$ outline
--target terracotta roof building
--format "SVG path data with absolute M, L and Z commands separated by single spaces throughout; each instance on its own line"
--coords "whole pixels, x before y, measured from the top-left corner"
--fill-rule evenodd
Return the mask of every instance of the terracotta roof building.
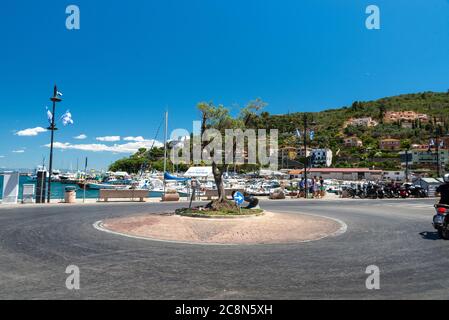
M 319 177 L 321 176 L 325 179 L 331 179 L 352 181 L 369 180 L 381 180 L 382 178 L 383 170 L 372 170 L 368 168 L 313 168 L 307 170 L 308 175 L 312 177 L 315 176 Z M 289 171 L 290 178 L 302 178 L 304 174 L 304 169 L 294 170 Z
M 386 139 L 382 139 L 380 142 L 380 149 L 383 150 L 399 150 L 401 146 L 401 141 L 397 139 L 393 139 L 390 138 Z

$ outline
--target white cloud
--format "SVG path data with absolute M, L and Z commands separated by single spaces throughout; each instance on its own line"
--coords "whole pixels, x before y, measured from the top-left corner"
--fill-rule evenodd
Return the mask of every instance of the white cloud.
M 83 140 L 87 138 L 87 135 L 83 134 L 81 134 L 75 137 L 74 138 L 74 139 L 79 140 Z
M 5 156 L 1 155 L 0 154 L 0 158 L 5 158 Z
M 15 135 L 22 136 L 36 136 L 40 133 L 47 132 L 47 129 L 40 127 L 35 127 L 37 128 L 32 128 L 21 130 L 15 133 Z
M 137 152 L 139 148 L 143 148 L 150 149 L 153 145 L 153 140 L 148 140 L 141 142 L 133 142 L 122 144 L 117 144 L 110 146 L 103 144 L 76 144 L 56 142 L 54 144 L 54 149 L 73 150 L 78 150 L 96 152 L 126 153 L 131 154 Z M 154 141 L 154 147 L 163 147 L 162 143 L 158 141 Z M 45 147 L 51 147 L 48 143 Z
M 14 150 L 11 152 L 16 153 L 23 153 L 26 151 L 24 150 Z
M 129 136 L 131 137 L 126 137 L 122 140 L 129 141 L 140 142 L 149 141 L 147 140 L 141 136 L 135 137 Z
M 104 142 L 116 142 L 121 140 L 120 136 L 105 136 L 103 137 L 97 137 L 96 140 Z

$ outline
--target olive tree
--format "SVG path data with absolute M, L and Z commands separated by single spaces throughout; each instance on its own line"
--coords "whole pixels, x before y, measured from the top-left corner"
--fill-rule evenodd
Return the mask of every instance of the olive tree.
M 222 148 L 213 149 L 210 155 L 213 176 L 217 187 L 218 195 L 218 200 L 210 202 L 209 206 L 213 209 L 233 208 L 234 204 L 227 201 L 223 179 L 223 175 L 231 163 L 224 160 L 229 160 L 229 155 L 225 155 L 223 151 L 223 146 L 221 137 L 225 136 L 227 130 L 232 129 L 239 129 L 243 130 L 255 128 L 259 111 L 263 109 L 266 105 L 262 100 L 258 99 L 250 102 L 246 107 L 241 109 L 239 114 L 235 117 L 231 115 L 229 108 L 222 105 L 215 105 L 211 102 L 209 103 L 203 102 L 198 104 L 198 108 L 201 113 L 202 120 L 201 123 L 201 150 L 202 154 L 210 152 L 209 145 L 213 139 L 217 139 L 216 135 L 222 135 L 218 140 Z M 234 158 L 236 154 L 237 143 L 234 139 L 232 149 Z M 215 134 L 207 134 L 212 131 Z M 241 152 L 244 150 L 237 150 Z

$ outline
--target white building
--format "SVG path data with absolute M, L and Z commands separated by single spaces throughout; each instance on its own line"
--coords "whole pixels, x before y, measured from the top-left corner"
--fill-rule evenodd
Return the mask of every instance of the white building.
M 384 171 L 383 174 L 383 179 L 387 181 L 405 181 L 406 179 L 406 175 L 405 171 Z M 412 178 L 412 174 L 410 172 L 409 177 L 409 179 Z
M 333 154 L 332 150 L 328 149 L 312 149 L 311 153 L 312 165 L 314 167 L 331 167 L 333 158 Z
M 364 117 L 362 118 L 353 118 L 349 119 L 348 124 L 354 126 L 360 126 L 373 127 L 378 125 L 378 122 L 372 119 L 372 117 Z
M 413 165 L 436 166 L 437 164 L 437 159 L 441 165 L 449 165 L 449 149 L 440 149 L 438 155 L 435 149 L 419 148 L 421 149 L 413 149 L 407 152 L 408 154 L 408 159 L 409 165 Z M 399 152 L 401 159 L 401 163 L 404 167 L 406 164 L 406 160 L 405 151 Z

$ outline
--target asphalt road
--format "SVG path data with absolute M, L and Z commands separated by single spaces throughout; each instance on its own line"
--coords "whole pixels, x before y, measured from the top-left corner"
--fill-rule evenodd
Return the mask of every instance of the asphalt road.
M 449 241 L 439 240 L 431 225 L 434 200 L 381 200 L 313 201 L 300 201 L 263 202 L 264 209 L 294 214 L 307 213 L 337 218 L 345 222 L 349 228 L 346 233 L 337 237 L 303 244 L 244 246 L 205 246 L 167 243 L 127 238 L 94 230 L 92 223 L 106 218 L 151 212 L 168 211 L 180 205 L 140 204 L 116 204 L 76 206 L 24 207 L 0 209 L 0 299 L 348 299 L 411 299 L 449 299 Z M 69 291 L 65 285 L 66 277 L 65 270 L 68 265 L 78 265 L 81 276 L 81 290 Z M 380 267 L 380 290 L 367 290 L 365 286 L 367 275 L 365 271 L 370 264 Z

